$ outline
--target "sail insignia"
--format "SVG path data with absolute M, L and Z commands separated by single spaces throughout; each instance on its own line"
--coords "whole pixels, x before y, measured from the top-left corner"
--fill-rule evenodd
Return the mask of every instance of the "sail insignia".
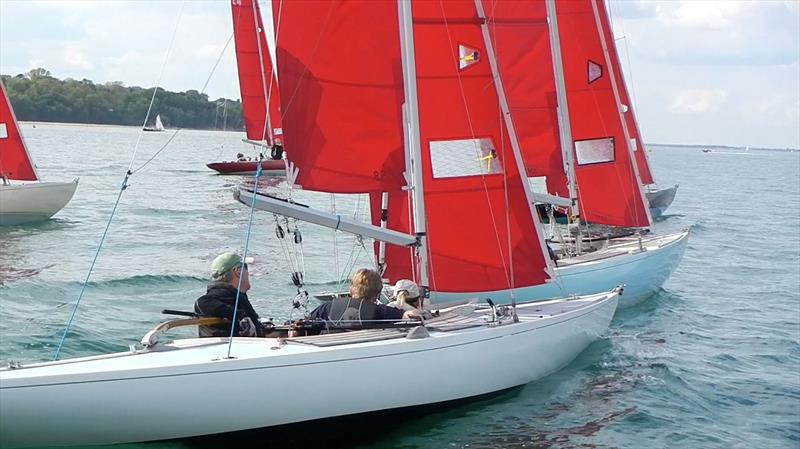
M 596 63 L 591 60 L 587 60 L 587 65 L 588 85 L 599 79 L 603 76 L 603 69 L 601 65 Z
M 473 65 L 479 61 L 480 57 L 479 51 L 474 48 L 459 44 L 459 70 L 463 70 Z

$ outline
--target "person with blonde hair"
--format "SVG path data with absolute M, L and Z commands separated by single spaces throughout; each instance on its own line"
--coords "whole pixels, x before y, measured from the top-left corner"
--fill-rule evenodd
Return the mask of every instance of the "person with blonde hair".
M 384 286 L 379 273 L 370 269 L 360 269 L 353 275 L 349 289 L 350 297 L 336 298 L 315 308 L 308 316 L 313 319 L 322 319 L 330 321 L 359 321 L 396 320 L 415 318 L 419 316 L 417 312 L 412 310 L 408 311 L 376 303 Z

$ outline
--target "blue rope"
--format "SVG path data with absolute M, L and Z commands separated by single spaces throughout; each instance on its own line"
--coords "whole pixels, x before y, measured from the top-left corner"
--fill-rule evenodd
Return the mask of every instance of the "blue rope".
M 53 360 L 58 360 L 61 351 L 78 308 L 87 286 L 88 282 L 98 258 L 105 239 L 119 203 L 123 192 L 128 187 L 127 183 L 129 178 L 132 173 L 128 171 L 125 176 L 107 223 L 86 277 L 81 286 L 79 296 L 73 308 L 69 319 L 54 355 Z
M 262 174 L 262 159 L 259 159 L 258 161 L 253 192 L 253 198 L 251 204 L 247 229 L 240 271 L 233 314 L 229 341 L 226 358 L 231 359 L 230 355 L 235 331 L 238 323 L 236 319 L 240 296 L 240 290 L 243 276 L 241 275 L 244 271 L 245 262 L 248 250 L 252 227 L 252 223 L 254 214 L 255 207 L 254 207 L 257 194 L 258 184 L 259 179 Z

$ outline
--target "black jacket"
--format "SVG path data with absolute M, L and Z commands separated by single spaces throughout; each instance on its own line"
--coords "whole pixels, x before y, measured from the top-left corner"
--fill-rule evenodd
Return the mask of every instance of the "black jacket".
M 194 306 L 195 313 L 201 316 L 222 317 L 231 320 L 236 302 L 237 289 L 227 284 L 209 284 L 206 294 L 197 299 Z M 241 329 L 239 325 L 240 320 L 249 317 L 256 327 L 258 335 L 263 336 L 264 330 L 259 320 L 259 316 L 254 310 L 246 294 L 242 292 L 239 296 L 239 302 L 235 320 L 237 324 L 236 336 L 240 336 Z M 228 323 L 214 326 L 198 326 L 199 337 L 230 337 L 231 325 Z
M 405 311 L 403 310 L 381 304 L 376 304 L 359 300 L 347 298 L 337 298 L 322 304 L 310 312 L 309 317 L 313 319 L 320 319 L 333 321 L 346 320 L 344 321 L 361 320 L 365 321 L 374 320 L 401 320 Z

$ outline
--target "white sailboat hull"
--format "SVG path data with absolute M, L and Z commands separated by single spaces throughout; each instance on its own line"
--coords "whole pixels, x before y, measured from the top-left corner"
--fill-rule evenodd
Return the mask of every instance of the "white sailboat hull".
M 625 284 L 625 291 L 619 302 L 619 309 L 633 306 L 640 303 L 658 291 L 677 267 L 684 253 L 688 241 L 689 231 L 654 237 L 643 237 L 642 242 L 643 252 L 639 247 L 638 240 L 613 245 L 585 255 L 558 261 L 555 278 L 546 284 L 520 289 L 516 294 L 529 299 L 544 299 L 561 296 L 590 294 L 609 290 L 617 285 Z M 470 293 L 431 292 L 432 303 L 442 306 L 460 303 L 476 296 Z M 512 297 L 506 292 L 499 291 L 481 294 L 481 297 L 490 297 L 503 303 L 510 303 Z
M 234 338 L 231 354 L 236 358 L 226 359 L 227 339 L 189 339 L 162 346 L 160 351 L 119 354 L 0 370 L 0 447 L 19 447 L 41 445 L 90 445 L 168 439 L 251 429 L 380 410 L 462 399 L 502 390 L 534 381 L 566 365 L 607 329 L 618 303 L 616 291 L 584 298 L 535 303 L 518 307 L 520 322 L 491 327 L 484 324 L 466 329 L 443 331 L 429 325 L 430 337 L 418 339 L 404 338 L 321 347 L 292 342 L 281 346 L 276 339 Z M 385 382 L 400 375 L 404 378 L 403 387 L 387 388 Z M 487 312 L 474 312 L 477 321 Z M 303 392 L 314 392 L 311 402 Z
M 667 188 L 648 190 L 646 193 L 646 197 L 649 205 L 651 216 L 655 218 L 661 217 L 672 203 L 677 192 L 678 184 Z
M 0 225 L 15 225 L 46 220 L 58 212 L 69 202 L 77 188 L 78 182 L 77 178 L 70 182 L 39 182 L 20 184 L 0 185 Z

